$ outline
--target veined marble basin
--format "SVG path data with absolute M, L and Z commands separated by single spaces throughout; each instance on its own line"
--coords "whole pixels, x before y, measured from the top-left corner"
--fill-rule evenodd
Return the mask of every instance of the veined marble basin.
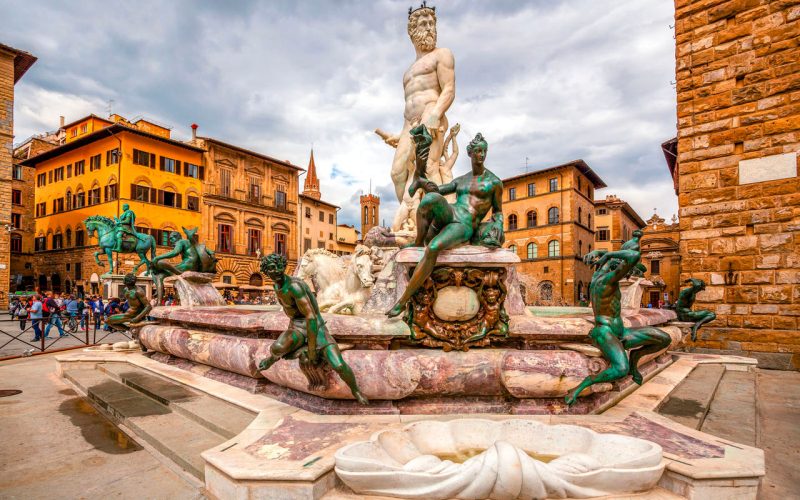
M 614 434 L 601 434 L 583 427 L 568 425 L 549 425 L 530 420 L 510 420 L 458 419 L 450 421 L 419 421 L 398 430 L 384 430 L 373 435 L 370 440 L 347 445 L 335 452 L 336 473 L 343 482 L 357 493 L 420 499 L 485 499 L 586 498 L 644 491 L 654 488 L 665 468 L 660 445 L 646 440 Z

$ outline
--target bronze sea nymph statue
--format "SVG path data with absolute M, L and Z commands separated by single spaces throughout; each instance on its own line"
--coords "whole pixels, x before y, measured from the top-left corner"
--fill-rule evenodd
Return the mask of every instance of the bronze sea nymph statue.
M 416 146 L 416 170 L 409 191 L 412 195 L 419 189 L 425 190 L 417 212 L 417 235 L 413 246 L 424 247 L 424 253 L 413 273 L 406 289 L 398 301 L 386 314 L 393 318 L 404 312 L 410 299 L 432 273 L 438 256 L 442 251 L 467 243 L 493 247 L 500 247 L 504 240 L 502 206 L 502 180 L 483 166 L 489 145 L 479 132 L 468 146 L 467 152 L 471 160 L 472 170 L 448 183 L 439 186 L 424 177 L 425 169 L 432 139 L 424 125 L 419 125 L 410 131 Z M 450 205 L 443 195 L 456 193 L 456 202 Z M 491 209 L 493 215 L 489 221 L 481 223 Z
M 285 275 L 287 263 L 285 256 L 273 253 L 261 259 L 261 269 L 274 283 L 273 287 L 277 298 L 284 312 L 290 319 L 288 327 L 270 347 L 271 356 L 259 362 L 259 370 L 268 370 L 273 364 L 281 359 L 299 359 L 300 368 L 309 380 L 310 389 L 325 387 L 325 380 L 323 363 L 335 371 L 342 380 L 347 384 L 356 400 L 365 405 L 370 402 L 359 390 L 354 373 L 344 360 L 338 345 L 329 332 L 322 317 L 315 298 L 307 284 L 301 279 Z

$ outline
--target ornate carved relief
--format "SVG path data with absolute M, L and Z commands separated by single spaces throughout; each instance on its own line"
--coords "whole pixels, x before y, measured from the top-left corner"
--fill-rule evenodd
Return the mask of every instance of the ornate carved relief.
M 504 308 L 504 303 L 507 293 L 504 283 L 506 268 L 480 268 L 438 267 L 431 275 L 412 298 L 404 320 L 408 323 L 411 329 L 411 340 L 427 347 L 441 347 L 444 351 L 457 350 L 467 351 L 469 347 L 490 345 L 493 336 L 507 336 L 509 318 Z M 441 291 L 448 287 L 463 287 L 473 291 L 473 295 L 478 301 L 476 313 L 468 307 L 463 312 L 462 320 L 446 320 L 437 315 L 435 306 Z

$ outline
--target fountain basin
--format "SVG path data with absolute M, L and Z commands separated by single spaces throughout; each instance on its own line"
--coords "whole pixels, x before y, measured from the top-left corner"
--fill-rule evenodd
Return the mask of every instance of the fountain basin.
M 530 420 L 510 420 L 459 419 L 450 421 L 419 421 L 398 430 L 385 430 L 374 434 L 369 441 L 357 442 L 339 449 L 335 454 L 337 476 L 356 493 L 409 498 L 441 499 L 524 498 L 584 498 L 646 491 L 654 487 L 662 475 L 665 466 L 660 445 L 646 440 L 614 434 L 601 434 L 582 427 L 570 425 L 549 425 Z M 462 462 L 454 457 L 469 457 Z

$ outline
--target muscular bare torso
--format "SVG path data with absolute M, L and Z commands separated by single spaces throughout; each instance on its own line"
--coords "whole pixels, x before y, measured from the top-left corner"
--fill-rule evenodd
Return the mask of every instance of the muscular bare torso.
M 491 209 L 494 192 L 502 184 L 499 178 L 489 170 L 485 170 L 483 174 L 476 177 L 470 172 L 451 181 L 456 185 L 455 191 L 457 198 L 453 207 L 459 220 L 463 222 L 467 219 L 471 219 L 473 229 L 477 228 Z
M 296 301 L 303 297 L 307 297 L 312 304 L 314 310 L 318 310 L 315 298 L 306 284 L 300 279 L 289 276 L 287 276 L 283 284 L 279 286 L 277 283 L 273 286 L 276 296 L 286 315 L 293 320 L 306 319 L 306 317 L 300 309 Z M 323 320 L 319 316 L 318 320 Z
M 441 93 L 438 71 L 439 64 L 443 58 L 452 58 L 451 50 L 444 48 L 436 48 L 415 61 L 404 74 L 403 81 L 405 96 L 405 104 L 404 117 L 407 123 L 420 122 L 432 106 L 434 106 Z

